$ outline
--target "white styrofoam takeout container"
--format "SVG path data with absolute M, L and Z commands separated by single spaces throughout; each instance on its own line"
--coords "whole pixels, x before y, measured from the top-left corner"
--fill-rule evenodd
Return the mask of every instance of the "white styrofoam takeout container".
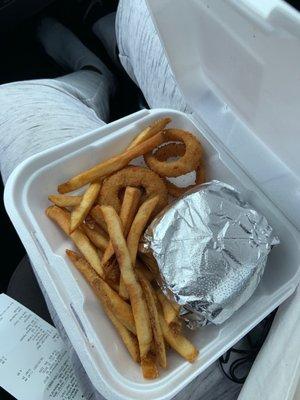
M 259 131 L 250 124 L 246 124 L 238 107 L 233 110 L 229 101 L 220 106 L 220 101 L 225 99 L 219 82 L 219 91 L 205 86 L 205 67 L 202 77 L 197 78 L 199 71 L 184 64 L 183 53 L 176 61 L 175 50 L 171 49 L 173 45 L 164 13 L 171 8 L 169 0 L 149 1 L 149 5 L 163 39 L 176 79 L 189 102 L 197 112 L 192 115 L 165 109 L 145 110 L 134 114 L 30 158 L 17 167 L 7 183 L 5 190 L 5 206 L 28 253 L 35 271 L 42 283 L 88 375 L 96 389 L 108 399 L 114 400 L 145 399 L 170 399 L 289 296 L 295 289 L 300 279 L 300 236 L 297 223 L 292 224 L 296 191 L 290 192 L 289 207 L 280 198 L 276 190 L 272 192 L 272 185 L 255 171 L 256 164 L 273 176 L 277 184 L 281 183 L 286 196 L 286 182 L 295 182 L 299 176 L 284 157 L 280 157 L 270 143 L 264 143 Z M 250 300 L 226 322 L 219 326 L 209 326 L 187 334 L 200 350 L 200 358 L 193 364 L 187 363 L 171 351 L 168 358 L 168 367 L 154 382 L 144 381 L 139 366 L 132 362 L 115 331 L 99 306 L 91 289 L 65 256 L 65 248 L 72 248 L 72 244 L 49 219 L 45 217 L 44 210 L 48 206 L 47 195 L 55 191 L 57 185 L 82 170 L 123 150 L 136 133 L 156 119 L 164 116 L 171 116 L 173 126 L 191 131 L 198 136 L 205 149 L 208 178 L 212 178 L 227 182 L 240 190 L 250 203 L 265 215 L 280 237 L 282 244 L 272 250 L 261 283 Z M 172 10 L 184 20 L 189 16 L 191 20 L 187 34 L 192 35 L 192 21 L 199 11 L 203 22 L 207 4 L 199 0 L 183 2 L 191 5 L 194 17 L 184 8 L 180 11 L 183 1 L 172 0 Z M 218 1 L 218 6 L 214 0 L 206 3 L 217 9 L 205 21 L 211 29 L 220 6 L 224 17 L 223 28 L 226 21 L 226 9 L 229 13 L 240 7 L 235 1 Z M 250 158 L 242 143 L 234 149 L 234 139 L 238 141 L 237 131 L 247 144 L 247 150 L 255 149 Z M 193 87 L 186 88 L 189 75 L 200 86 L 199 99 Z M 177 42 L 180 48 L 185 35 L 183 27 L 177 24 L 178 31 L 181 35 Z M 279 181 L 282 170 L 287 171 L 286 179 Z M 240 105 L 244 104 L 244 94 L 240 92 Z M 222 32 L 229 42 L 233 37 Z M 237 19 L 231 18 L 231 29 Z M 279 167 L 271 171 L 270 165 Z M 222 128 L 226 139 L 221 138 Z M 207 59 L 205 55 L 202 61 L 204 65 Z M 291 148 L 291 160 L 295 156 Z M 213 15 L 214 21 L 208 22 Z
M 5 200 L 7 209 L 30 257 L 36 272 L 42 282 L 57 313 L 95 388 L 111 399 L 170 399 L 181 389 L 245 334 L 293 292 L 299 279 L 300 242 L 299 234 L 285 217 L 231 158 L 222 147 L 212 139 L 208 128 L 194 123 L 191 118 L 180 112 L 168 110 L 151 110 L 133 114 L 134 122 L 129 119 L 122 120 L 35 156 L 26 161 L 15 170 L 6 187 Z M 250 301 L 221 326 L 209 326 L 187 334 L 200 350 L 200 357 L 193 365 L 189 364 L 173 353 L 168 356 L 168 368 L 155 382 L 147 382 L 142 378 L 140 367 L 131 361 L 118 336 L 99 306 L 91 290 L 80 275 L 71 265 L 65 255 L 65 248 L 73 248 L 70 242 L 53 222 L 46 217 L 44 211 L 48 204 L 47 198 L 48 194 L 54 192 L 58 184 L 83 169 L 124 149 L 138 131 L 156 119 L 167 115 L 172 117 L 172 125 L 192 132 L 199 137 L 205 149 L 208 178 L 215 178 L 226 182 L 240 189 L 246 198 L 267 217 L 281 239 L 281 244 L 271 252 L 263 279 Z

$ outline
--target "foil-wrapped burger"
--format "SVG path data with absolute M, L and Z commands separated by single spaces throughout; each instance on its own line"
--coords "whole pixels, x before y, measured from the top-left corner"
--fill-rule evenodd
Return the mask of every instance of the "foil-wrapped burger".
M 144 234 L 142 250 L 153 255 L 157 263 L 160 274 L 160 284 L 165 293 L 170 296 L 182 306 L 182 313 L 188 324 L 192 328 L 210 323 L 220 324 L 226 320 L 250 298 L 259 283 L 265 268 L 268 255 L 272 246 L 278 244 L 279 240 L 265 217 L 244 200 L 239 192 L 227 184 L 217 181 L 213 181 L 202 185 L 189 192 L 171 205 L 153 221 Z

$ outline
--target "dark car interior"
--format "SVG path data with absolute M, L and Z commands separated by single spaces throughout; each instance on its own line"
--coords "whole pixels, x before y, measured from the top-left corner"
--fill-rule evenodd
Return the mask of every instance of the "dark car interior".
M 0 71 L 0 84 L 23 80 L 55 77 L 66 73 L 49 58 L 36 40 L 36 27 L 39 20 L 44 15 L 54 17 L 74 32 L 93 52 L 101 57 L 118 78 L 118 92 L 111 107 L 111 121 L 112 121 L 148 106 L 140 90 L 126 75 L 121 69 L 116 70 L 100 41 L 96 37 L 93 33 L 91 27 L 96 20 L 117 10 L 118 0 L 0 0 L 0 50 L 1 54 Z M 6 292 L 11 278 L 25 254 L 25 250 L 14 229 L 4 209 L 3 200 L 1 200 L 0 212 L 1 216 L 1 253 L 3 257 L 0 276 L 0 293 Z M 0 399 L 10 399 L 14 398 L 0 388 Z M 289 0 L 290 4 L 299 10 L 298 2 Z M 3 199 L 3 186 L 1 182 L 1 199 Z M 269 319 L 267 329 L 271 323 Z
M 80 39 L 84 43 L 104 60 L 119 78 L 118 87 L 118 93 L 115 97 L 114 104 L 111 105 L 111 121 L 122 117 L 147 106 L 140 91 L 132 81 L 124 74 L 120 70 L 116 71 L 99 40 L 92 34 L 91 27 L 94 21 L 109 13 L 116 11 L 117 1 L 111 0 L 103 1 L 65 0 L 61 1 L 41 0 L 32 0 L 24 2 L 23 0 L 11 1 L 0 1 L 0 46 L 2 56 L 0 66 L 0 84 L 30 79 L 52 78 L 66 73 L 47 56 L 35 38 L 36 26 L 41 16 L 46 15 L 55 17 L 74 32 Z M 25 254 L 25 251 L 8 218 L 2 202 L 1 207 L 1 215 L 3 238 L 2 244 L 3 249 L 9 247 L 13 250 L 1 270 L 0 287 L 1 292 L 5 292 L 10 279 L 15 269 Z M 3 199 L 3 184 L 1 188 Z

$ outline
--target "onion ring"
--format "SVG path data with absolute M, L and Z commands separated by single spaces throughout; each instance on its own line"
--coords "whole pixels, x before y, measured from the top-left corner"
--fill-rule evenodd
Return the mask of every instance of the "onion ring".
M 172 196 L 177 198 L 184 194 L 187 191 L 191 189 L 197 185 L 204 183 L 206 179 L 205 174 L 205 170 L 202 161 L 195 171 L 196 173 L 196 178 L 194 184 L 183 187 L 179 187 L 172 183 L 165 177 L 164 180 L 168 190 L 168 193 Z M 169 158 L 179 156 L 177 157 L 182 157 L 185 152 L 185 145 L 182 143 L 169 143 L 165 145 L 158 148 L 154 155 L 159 161 L 167 161 Z
M 185 146 L 185 151 L 181 158 L 171 162 L 159 161 L 155 156 L 155 152 L 151 151 L 145 154 L 144 155 L 144 160 L 148 167 L 159 175 L 165 177 L 177 177 L 185 174 L 194 170 L 199 166 L 202 156 L 203 152 L 202 147 L 200 143 L 191 133 L 178 129 L 165 129 L 164 131 L 165 143 L 172 141 L 183 142 Z
M 145 194 L 142 197 L 142 202 L 151 197 L 158 195 L 159 199 L 158 203 L 155 209 L 155 214 L 167 205 L 168 201 L 168 195 L 166 186 L 163 180 L 154 172 L 145 168 L 134 166 L 130 166 L 121 170 L 106 178 L 104 181 L 100 191 L 99 203 L 102 205 L 109 205 L 115 208 L 116 212 L 119 213 L 121 206 L 121 202 L 119 198 L 119 194 L 122 189 L 128 186 L 137 187 L 141 187 L 145 190 Z

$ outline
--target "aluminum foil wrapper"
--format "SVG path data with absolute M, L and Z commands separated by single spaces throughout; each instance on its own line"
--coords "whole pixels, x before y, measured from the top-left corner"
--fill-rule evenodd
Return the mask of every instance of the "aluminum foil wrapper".
M 158 216 L 154 220 L 145 232 L 142 242 L 142 251 L 151 253 L 157 262 L 160 273 L 160 284 L 165 293 L 183 306 L 182 313 L 189 327 L 193 328 L 211 323 L 220 324 L 226 320 L 249 299 L 257 287 L 263 274 L 268 256 L 272 246 L 278 244 L 279 240 L 265 217 L 244 200 L 239 192 L 227 184 L 217 181 L 213 181 L 197 187 L 172 204 Z

